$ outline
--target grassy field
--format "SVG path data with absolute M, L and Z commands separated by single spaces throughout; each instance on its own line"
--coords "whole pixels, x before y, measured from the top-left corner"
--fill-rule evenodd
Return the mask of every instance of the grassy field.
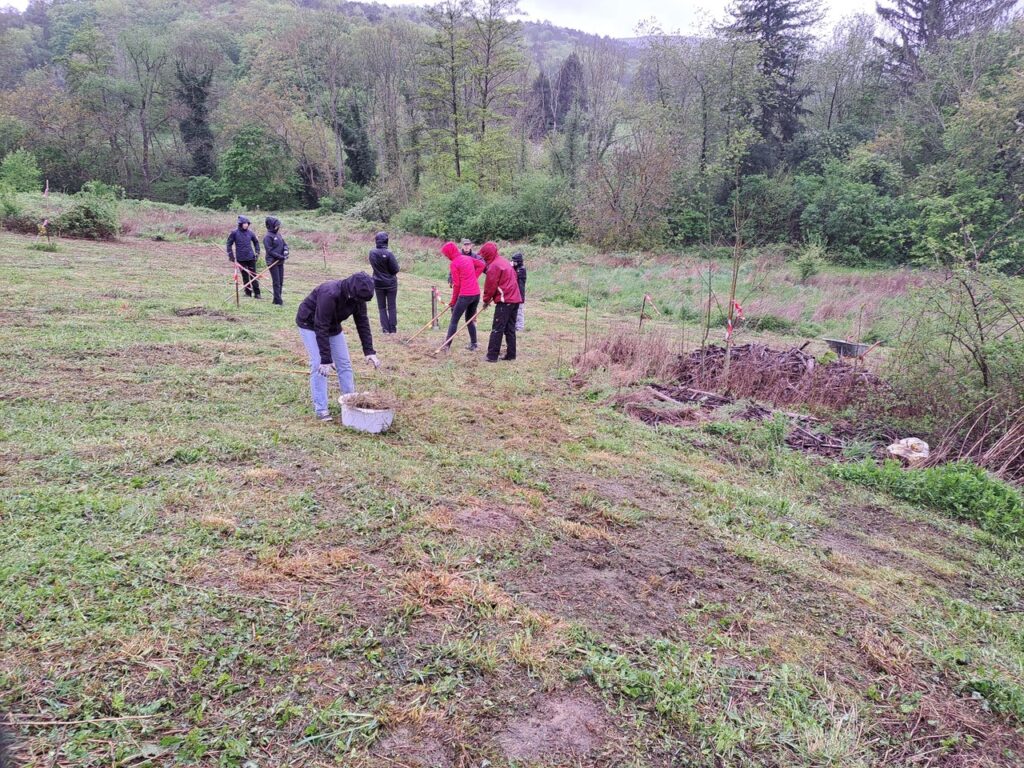
M 394 432 L 375 438 L 313 421 L 294 310 L 311 286 L 363 267 L 366 236 L 333 223 L 302 222 L 286 277 L 285 309 L 246 300 L 238 310 L 214 221 L 179 233 L 173 209 L 150 209 L 118 243 L 62 242 L 57 254 L 31 250 L 32 238 L 0 233 L 3 353 L 0 360 L 0 704 L 15 726 L 27 766 L 1017 766 L 1024 760 L 1024 550 L 1001 539 L 833 479 L 826 464 L 784 448 L 776 425 L 733 421 L 655 430 L 610 408 L 603 391 L 571 384 L 571 360 L 584 333 L 584 311 L 570 293 L 590 284 L 589 334 L 639 310 L 638 297 L 616 293 L 683 269 L 656 257 L 623 273 L 591 253 L 592 273 L 570 268 L 557 250 L 532 253 L 536 276 L 518 363 L 491 365 L 460 349 L 444 360 L 428 355 L 442 337 L 434 330 L 406 347 L 399 341 L 428 319 L 428 286 L 443 283 L 443 265 L 427 261 L 428 241 L 397 242 L 411 269 L 401 282 L 399 338 L 375 336 L 383 371 L 357 366 L 357 384 L 391 392 L 401 401 Z M 823 303 L 889 280 L 884 274 L 836 273 L 759 297 L 785 306 L 790 291 L 807 297 L 799 322 L 810 322 Z M 852 324 L 859 307 L 826 322 Z M 678 310 L 661 327 L 682 330 Z M 326 272 L 318 243 L 330 245 Z

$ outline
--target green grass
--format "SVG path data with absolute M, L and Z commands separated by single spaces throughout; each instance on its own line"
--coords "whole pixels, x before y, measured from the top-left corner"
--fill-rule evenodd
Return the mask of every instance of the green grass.
M 652 766 L 896 766 L 932 760 L 1014 766 L 1024 753 L 1018 729 L 1024 690 L 1024 548 L 1001 536 L 837 479 L 820 462 L 786 449 L 778 423 L 723 422 L 692 428 L 650 428 L 608 406 L 609 389 L 578 389 L 569 382 L 585 319 L 569 293 L 589 281 L 566 249 L 539 252 L 521 358 L 514 367 L 488 365 L 466 352 L 435 360 L 441 331 L 429 331 L 407 347 L 399 340 L 426 321 L 438 263 L 414 256 L 400 286 L 400 338 L 374 338 L 385 369 L 375 373 L 357 361 L 357 384 L 389 391 L 400 401 L 394 432 L 374 438 L 313 420 L 293 310 L 312 285 L 362 268 L 366 233 L 297 218 L 305 240 L 333 233 L 327 272 L 319 251 L 298 251 L 288 265 L 284 310 L 251 300 L 237 307 L 219 241 L 126 239 L 111 244 L 62 240 L 57 256 L 33 250 L 33 238 L 0 234 L 6 277 L 0 386 L 0 711 L 11 713 L 29 765 L 393 765 L 525 765 L 506 751 L 510 738 L 541 741 L 549 765 Z M 666 265 L 595 266 L 589 282 L 634 292 Z M 146 225 L 209 226 L 211 213 L 130 203 Z M 589 307 L 590 334 L 632 313 L 632 298 L 610 291 Z M 581 724 L 564 730 L 538 714 L 553 700 L 577 713 Z M 572 739 L 595 733 L 584 749 Z M 211 314 L 176 315 L 193 306 Z
M 891 460 L 880 466 L 869 459 L 856 464 L 838 465 L 835 469 L 836 476 L 884 491 L 900 499 L 930 506 L 955 518 L 976 523 L 985 530 L 1017 540 L 1024 536 L 1024 500 L 1018 490 L 969 462 L 959 462 L 907 472 L 902 470 L 899 463 Z

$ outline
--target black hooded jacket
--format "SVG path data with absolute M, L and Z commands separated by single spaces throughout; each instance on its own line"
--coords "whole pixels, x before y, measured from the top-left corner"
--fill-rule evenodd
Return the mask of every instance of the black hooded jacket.
M 229 261 L 246 262 L 255 261 L 260 251 L 259 239 L 252 231 L 250 222 L 245 216 L 238 216 L 238 227 L 230 233 L 227 239 L 227 254 Z M 250 224 L 249 230 L 242 230 L 242 224 Z M 234 252 L 231 250 L 234 245 Z
M 315 331 L 322 365 L 333 363 L 328 338 L 341 332 L 341 323 L 351 316 L 358 332 L 364 356 L 375 354 L 367 313 L 366 304 L 374 295 L 373 279 L 363 271 L 344 279 L 324 282 L 314 289 L 300 304 L 296 317 L 296 323 L 299 328 Z
M 398 282 L 396 277 L 400 270 L 398 261 L 394 254 L 388 249 L 388 233 L 381 232 L 376 235 L 375 240 L 376 247 L 369 252 L 369 262 L 373 272 L 373 281 L 376 288 L 389 289 L 397 287 Z
M 525 303 L 526 293 L 527 271 L 524 265 L 522 253 L 515 253 L 512 258 L 512 264 L 516 274 L 521 297 Z
M 279 233 L 280 221 L 274 217 L 268 217 L 265 222 L 268 229 L 263 241 L 268 266 L 272 265 L 276 262 L 282 262 L 288 258 L 289 254 L 289 249 L 284 239 Z

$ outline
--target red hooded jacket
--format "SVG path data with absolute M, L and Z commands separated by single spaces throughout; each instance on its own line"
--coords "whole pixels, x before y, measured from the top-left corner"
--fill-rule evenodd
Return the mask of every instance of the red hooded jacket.
M 496 300 L 497 303 L 516 304 L 522 303 L 516 272 L 510 262 L 499 255 L 496 245 L 492 242 L 487 242 L 482 246 L 480 253 L 487 265 L 487 270 L 483 297 L 486 304 Z
M 475 265 L 479 262 L 462 254 L 455 242 L 447 242 L 441 249 L 442 254 L 450 260 L 450 272 L 453 291 L 450 306 L 454 306 L 460 296 L 480 296 L 480 289 L 478 279 L 480 272 Z

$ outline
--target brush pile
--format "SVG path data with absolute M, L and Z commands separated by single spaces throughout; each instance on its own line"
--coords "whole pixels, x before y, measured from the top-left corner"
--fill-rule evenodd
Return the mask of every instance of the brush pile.
M 730 364 L 727 381 L 725 375 L 726 348 L 714 345 L 705 347 L 679 357 L 670 377 L 673 381 L 688 388 L 729 393 L 738 397 L 752 397 L 778 405 L 803 405 L 836 409 L 862 403 L 888 389 L 880 378 L 862 368 L 839 361 L 823 364 L 797 348 L 778 350 L 754 343 L 732 347 L 728 352 Z

